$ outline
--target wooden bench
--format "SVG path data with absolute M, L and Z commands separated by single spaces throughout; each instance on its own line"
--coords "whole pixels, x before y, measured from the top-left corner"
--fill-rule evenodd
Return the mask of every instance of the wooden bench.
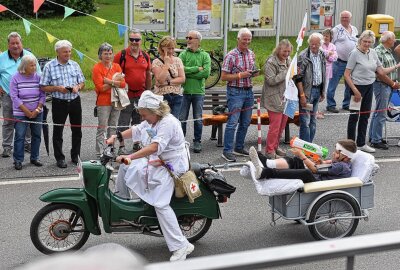
M 203 125 L 206 126 L 212 125 L 211 140 L 217 140 L 217 146 L 222 148 L 223 144 L 223 124 L 227 122 L 228 118 L 227 114 L 213 115 L 212 112 L 213 108 L 219 105 L 227 105 L 226 90 L 224 89 L 206 89 L 206 93 L 204 99 L 203 111 L 210 111 L 210 114 L 203 114 Z M 290 139 L 290 131 L 289 124 L 295 123 L 299 127 L 299 115 L 297 111 L 293 120 L 289 118 L 287 124 L 285 128 L 285 143 L 289 143 Z M 257 98 L 261 98 L 261 89 L 253 89 L 254 97 L 254 102 L 255 104 L 253 109 L 257 109 Z M 261 125 L 269 125 L 269 117 L 267 112 L 261 114 Z M 255 111 L 251 118 L 251 124 L 257 125 L 257 114 Z

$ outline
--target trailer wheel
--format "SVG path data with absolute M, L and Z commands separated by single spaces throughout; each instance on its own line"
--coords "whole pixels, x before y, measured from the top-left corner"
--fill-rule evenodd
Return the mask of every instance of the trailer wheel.
M 350 218 L 352 217 L 361 215 L 361 210 L 357 202 L 351 197 L 345 194 L 339 193 L 334 193 L 323 197 L 313 206 L 310 215 L 309 223 L 321 221 L 323 222 L 312 225 L 309 226 L 310 234 L 317 240 L 322 240 L 340 238 L 351 236 L 357 228 L 360 219 Z M 322 221 L 326 219 L 327 221 Z

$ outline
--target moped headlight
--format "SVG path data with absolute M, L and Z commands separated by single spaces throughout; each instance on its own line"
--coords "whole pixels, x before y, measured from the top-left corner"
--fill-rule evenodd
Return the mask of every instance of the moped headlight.
M 78 162 L 77 166 L 78 178 L 82 184 L 83 188 L 85 186 L 84 181 L 83 170 L 82 166 L 82 162 L 79 156 L 78 158 Z

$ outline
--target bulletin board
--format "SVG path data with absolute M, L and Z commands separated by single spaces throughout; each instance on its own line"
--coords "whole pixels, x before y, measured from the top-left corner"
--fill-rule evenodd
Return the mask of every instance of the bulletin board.
M 196 30 L 200 32 L 205 39 L 221 39 L 223 36 L 223 22 L 224 0 L 182 0 L 180 1 L 175 1 L 175 36 L 179 39 L 184 38 L 190 30 Z
M 310 30 L 322 30 L 328 28 L 333 28 L 335 24 L 334 23 L 334 19 L 336 4 L 335 0 L 311 0 L 310 17 Z
M 251 30 L 269 30 L 274 29 L 274 23 L 275 13 L 274 0 L 230 0 L 230 17 L 229 22 L 230 30 L 238 30 L 244 27 L 248 28 Z
M 147 1 L 133 1 L 133 27 L 139 29 L 144 30 L 167 31 L 168 25 L 168 14 L 169 0 L 149 0 Z

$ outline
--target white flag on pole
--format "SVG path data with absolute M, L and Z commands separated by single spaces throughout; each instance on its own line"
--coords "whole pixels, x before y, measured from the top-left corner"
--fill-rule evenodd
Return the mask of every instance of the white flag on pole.
M 285 80 L 286 86 L 284 94 L 285 101 L 284 114 L 293 119 L 298 106 L 298 90 L 293 80 L 293 76 L 297 74 L 297 53 L 301 46 L 303 42 L 307 24 L 307 20 L 308 16 L 306 11 L 303 22 L 296 41 L 297 47 L 296 53 L 293 58 L 289 67 Z
M 297 51 L 298 51 L 300 47 L 301 47 L 303 42 L 304 36 L 306 29 L 307 24 L 307 20 L 308 16 L 306 11 L 304 18 L 303 17 L 303 21 L 302 26 L 299 32 L 296 42 L 298 46 L 297 47 Z
M 298 100 L 298 91 L 292 79 L 295 74 L 296 76 L 297 72 L 297 53 L 296 53 L 292 60 L 285 78 L 286 88 L 284 94 L 285 99 Z

